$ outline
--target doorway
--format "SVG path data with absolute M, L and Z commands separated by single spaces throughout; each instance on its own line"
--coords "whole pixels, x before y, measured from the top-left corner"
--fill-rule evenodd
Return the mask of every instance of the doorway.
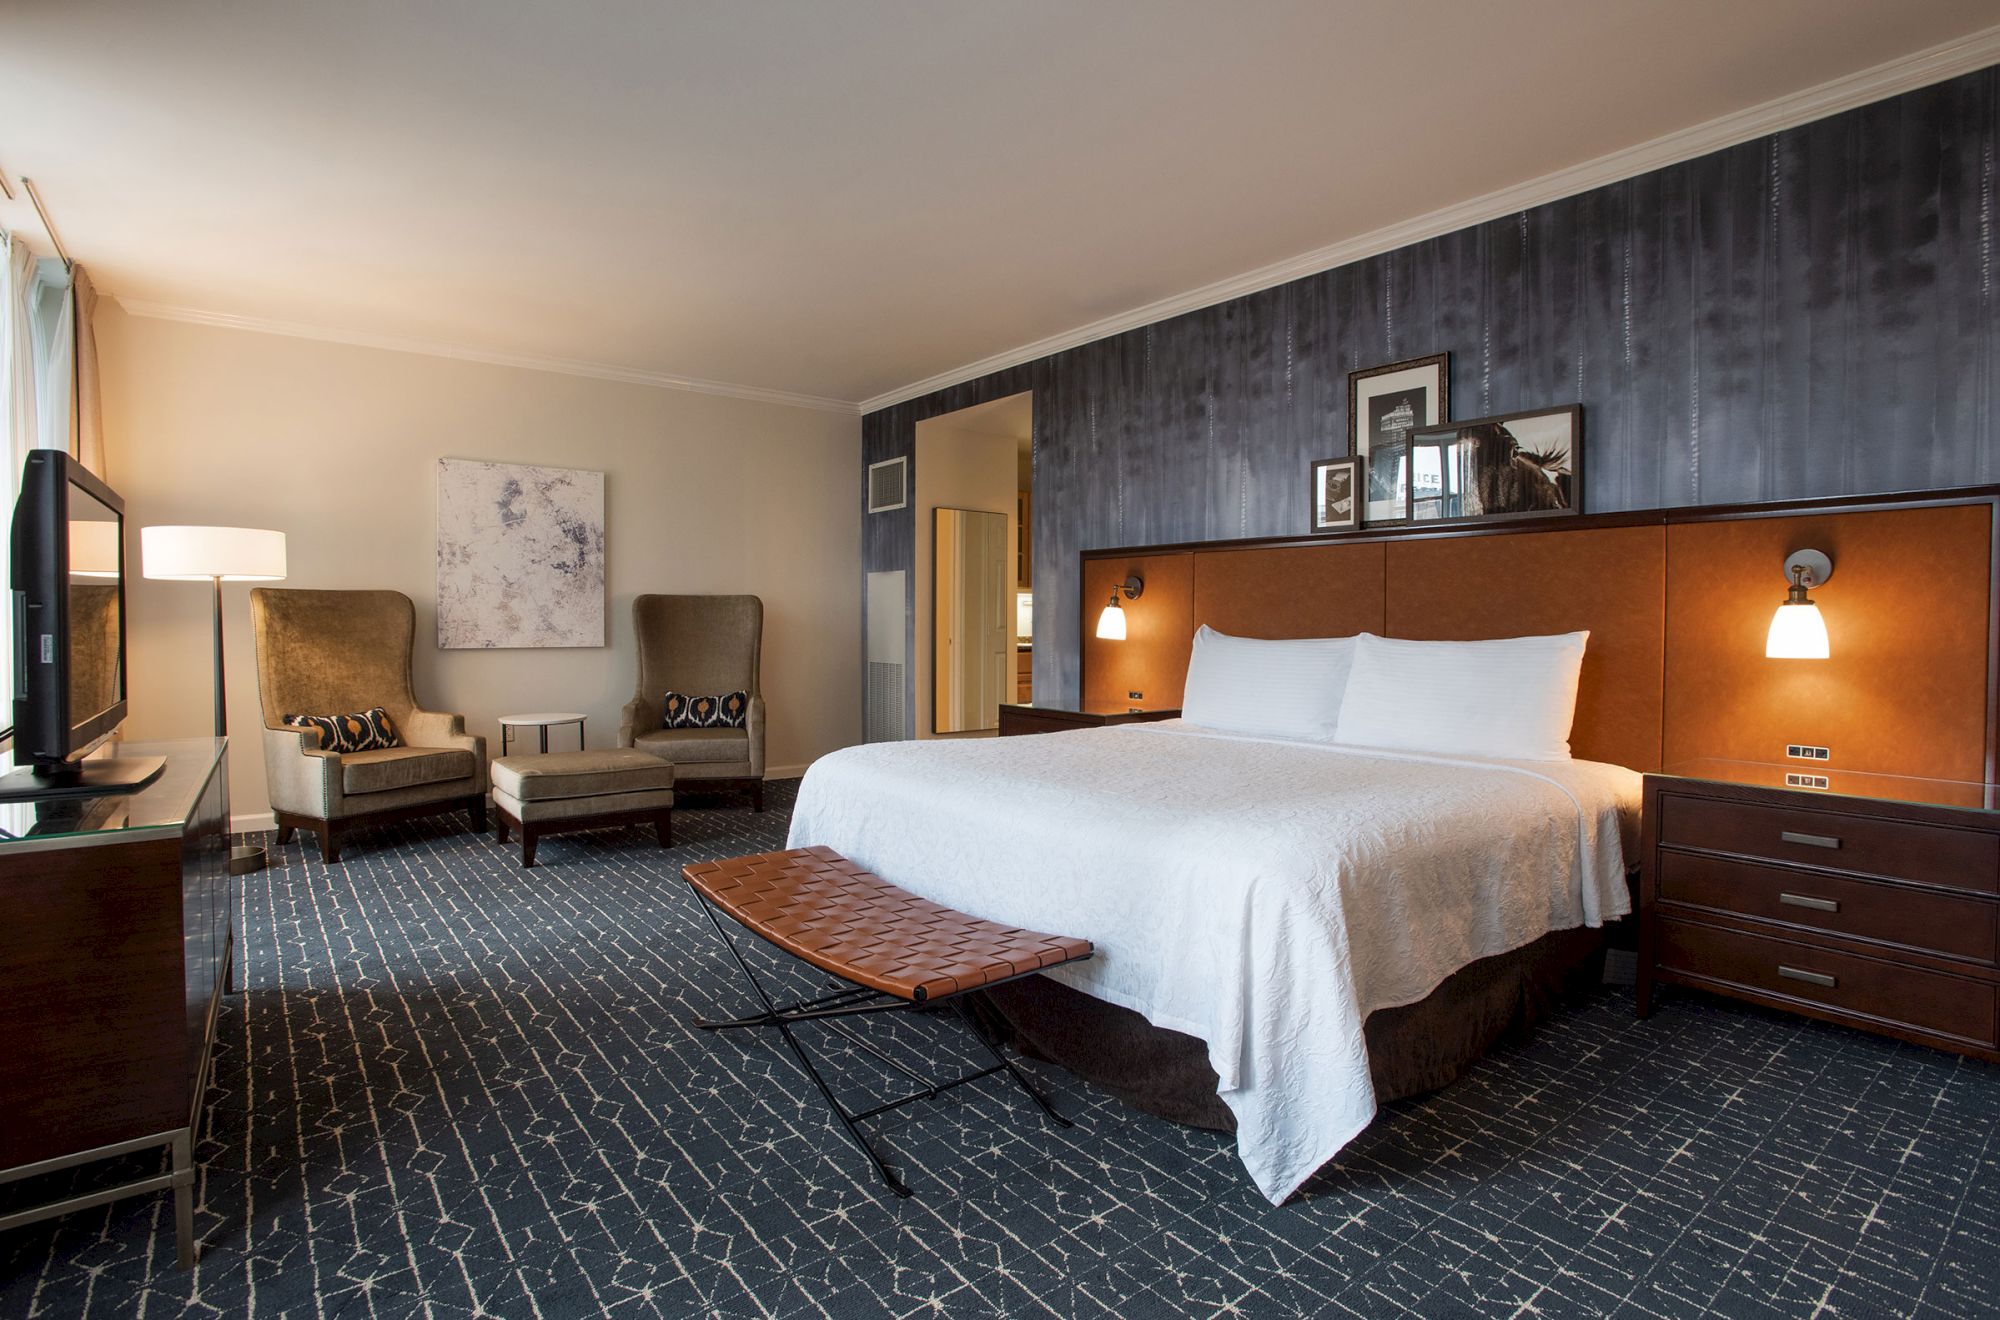
M 915 652 L 916 733 L 918 738 L 995 736 L 999 704 L 1033 702 L 1032 544 L 1033 395 L 1024 392 L 917 423 L 914 502 L 916 515 Z

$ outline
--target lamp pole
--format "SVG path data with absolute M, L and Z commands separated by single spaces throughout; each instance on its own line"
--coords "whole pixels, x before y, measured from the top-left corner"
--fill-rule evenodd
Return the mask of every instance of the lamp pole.
M 214 718 L 216 738 L 225 738 L 227 734 L 224 669 L 222 576 L 216 575 L 211 577 L 213 593 Z

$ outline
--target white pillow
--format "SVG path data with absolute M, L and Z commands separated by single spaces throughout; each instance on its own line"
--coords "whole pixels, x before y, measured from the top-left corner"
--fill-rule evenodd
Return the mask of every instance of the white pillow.
M 1182 705 L 1182 718 L 1193 724 L 1229 732 L 1330 741 L 1335 737 L 1354 647 L 1354 638 L 1275 640 L 1243 638 L 1220 633 L 1204 625 L 1195 636 Z
M 1359 635 L 1338 722 L 1338 739 L 1342 744 L 1506 759 L 1569 760 L 1569 738 L 1588 631 L 1567 634 L 1467 642 L 1392 640 L 1368 634 Z

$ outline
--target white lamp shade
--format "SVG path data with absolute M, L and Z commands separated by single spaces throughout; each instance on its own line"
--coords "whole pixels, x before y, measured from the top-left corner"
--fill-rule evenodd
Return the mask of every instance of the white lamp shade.
M 120 523 L 114 520 L 101 521 L 74 521 L 69 524 L 69 571 L 72 576 L 99 578 L 117 578 L 120 574 Z
M 1817 605 L 1809 603 L 1786 603 L 1778 606 L 1768 632 L 1766 654 L 1768 658 L 1801 659 L 1827 659 L 1830 655 L 1829 639 L 1825 623 Z
M 142 575 L 149 579 L 191 581 L 274 581 L 286 578 L 286 538 L 282 532 L 249 528 L 169 525 L 141 528 Z
M 1126 616 L 1121 604 L 1114 598 L 1101 612 L 1096 628 L 1096 637 L 1100 639 L 1113 640 L 1123 640 L 1127 638 Z

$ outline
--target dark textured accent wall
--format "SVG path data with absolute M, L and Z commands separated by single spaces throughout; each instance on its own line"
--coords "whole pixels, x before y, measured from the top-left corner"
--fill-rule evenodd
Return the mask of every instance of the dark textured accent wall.
M 1407 357 L 1449 350 L 1456 418 L 1582 401 L 1587 511 L 1898 491 L 2000 481 L 2000 325 L 1996 325 L 1995 153 L 2000 139 L 2000 70 L 1989 69 L 1678 165 L 1076 348 L 865 416 L 865 460 L 912 454 L 917 421 L 1024 390 L 1034 391 L 1035 684 L 1038 701 L 1075 700 L 1079 657 L 1078 552 L 1091 548 L 1305 533 L 1307 463 L 1346 452 L 1346 373 Z M 864 569 L 909 566 L 916 547 L 908 512 L 865 519 Z
M 899 433 L 864 421 L 862 451 L 862 575 L 857 606 L 862 612 L 863 626 L 861 665 L 864 709 L 868 682 L 867 575 L 874 572 L 904 571 L 906 577 L 903 654 L 906 675 L 904 708 L 905 738 L 913 738 L 915 717 L 914 678 L 915 486 L 915 437 L 913 420 Z M 870 464 L 907 454 L 910 462 L 906 474 L 909 497 L 903 508 L 870 514 L 867 509 L 867 471 Z

